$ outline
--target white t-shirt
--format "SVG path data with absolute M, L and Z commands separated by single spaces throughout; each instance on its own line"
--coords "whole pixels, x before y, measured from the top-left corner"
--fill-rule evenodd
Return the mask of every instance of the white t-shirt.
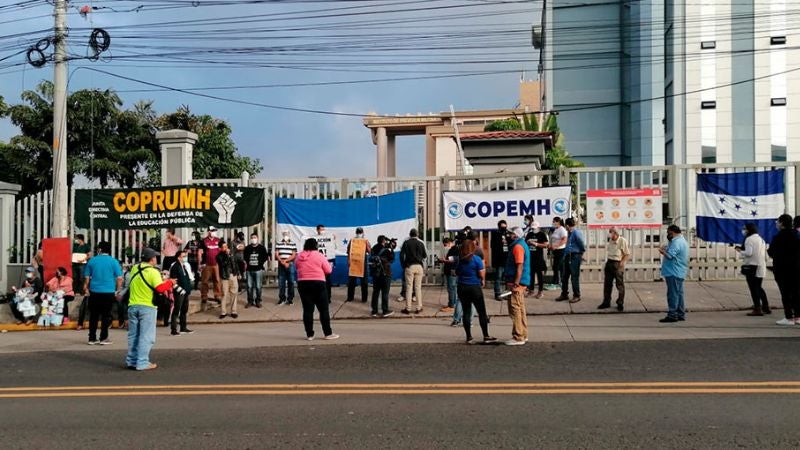
M 550 245 L 556 250 L 564 249 L 566 246 L 566 240 L 564 240 L 564 243 L 559 245 L 562 239 L 568 238 L 568 233 L 566 229 L 562 226 L 560 226 L 552 231 L 550 235 Z

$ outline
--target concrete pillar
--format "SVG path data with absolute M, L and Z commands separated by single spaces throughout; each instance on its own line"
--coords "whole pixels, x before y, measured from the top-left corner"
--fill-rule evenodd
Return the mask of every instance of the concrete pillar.
M 192 170 L 193 152 L 193 148 L 198 139 L 197 134 L 183 130 L 169 130 L 156 133 L 156 138 L 159 142 L 161 154 L 161 182 L 162 186 L 168 186 L 187 185 L 191 183 L 193 175 Z M 176 235 L 186 243 L 190 235 L 189 230 L 185 229 L 176 229 Z M 162 243 L 164 236 L 162 232 Z
M 387 162 L 388 154 L 388 142 L 387 131 L 385 127 L 381 127 L 376 129 L 377 158 L 377 178 L 384 178 L 388 176 L 388 166 Z
M 396 136 L 392 136 L 388 137 L 387 156 L 387 177 L 396 177 Z
M 4 182 L 0 182 L 0 293 L 8 292 L 9 288 L 14 282 L 9 280 L 10 253 L 8 251 L 12 245 L 13 239 L 13 232 L 15 224 L 15 205 L 16 195 L 21 191 L 21 186 Z

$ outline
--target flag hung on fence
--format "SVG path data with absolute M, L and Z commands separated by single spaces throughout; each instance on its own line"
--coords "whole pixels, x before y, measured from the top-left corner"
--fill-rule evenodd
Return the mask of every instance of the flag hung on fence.
M 730 243 L 741 243 L 744 238 L 741 231 L 746 223 L 754 223 L 758 228 L 760 236 L 769 242 L 776 233 L 775 220 L 785 211 L 784 192 L 784 168 L 767 171 L 724 174 L 702 173 L 697 175 L 697 211 L 696 224 L 698 237 L 707 242 Z

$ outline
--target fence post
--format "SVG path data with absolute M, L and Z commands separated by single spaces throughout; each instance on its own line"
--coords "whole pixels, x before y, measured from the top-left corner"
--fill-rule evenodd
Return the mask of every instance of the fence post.
M 250 175 L 247 171 L 243 171 L 241 175 L 241 179 L 240 186 L 243 187 L 249 187 Z
M 569 170 L 568 172 L 567 168 L 562 165 L 557 168 L 559 181 L 558 180 L 559 185 L 563 186 L 567 186 L 571 184 L 570 175 Z
M 159 143 L 161 154 L 161 182 L 162 186 L 180 185 L 189 185 L 193 176 L 192 170 L 193 146 L 197 141 L 198 135 L 188 131 L 176 129 L 158 132 L 155 136 Z M 176 230 L 178 237 L 186 243 L 189 237 L 189 230 L 181 228 Z M 161 237 L 163 242 L 164 237 L 163 232 Z
M 11 257 L 10 251 L 12 246 L 16 215 L 15 214 L 15 203 L 16 195 L 21 191 L 21 186 L 19 185 L 0 182 L 0 294 L 7 292 L 9 285 L 9 269 Z

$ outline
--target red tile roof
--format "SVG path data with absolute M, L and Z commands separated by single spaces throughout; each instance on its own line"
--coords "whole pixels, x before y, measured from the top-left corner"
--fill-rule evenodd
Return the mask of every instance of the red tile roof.
M 552 133 L 545 131 L 526 131 L 510 130 L 508 131 L 487 132 L 479 133 L 466 133 L 460 136 L 462 141 L 487 140 L 539 140 L 548 138 L 552 138 Z

